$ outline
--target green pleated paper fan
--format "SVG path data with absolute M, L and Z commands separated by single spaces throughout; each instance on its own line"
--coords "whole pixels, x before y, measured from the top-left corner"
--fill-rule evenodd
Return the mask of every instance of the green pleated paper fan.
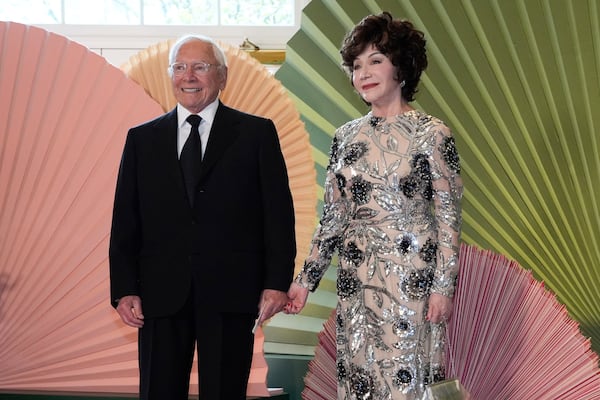
M 409 19 L 426 34 L 429 65 L 422 79 L 415 106 L 444 120 L 453 129 L 461 157 L 465 190 L 463 205 L 463 241 L 504 255 L 515 260 L 556 295 L 597 351 L 600 346 L 600 137 L 600 1 L 535 0 L 418 0 L 369 0 L 337 1 L 313 0 L 303 10 L 301 28 L 287 44 L 286 61 L 275 75 L 290 92 L 309 132 L 316 163 L 320 199 L 331 138 L 335 127 L 366 112 L 366 107 L 356 94 L 340 65 L 339 47 L 346 32 L 366 15 L 386 10 L 396 17 Z M 326 320 L 335 302 L 334 274 L 329 273 L 302 315 L 312 322 Z M 314 324 L 307 328 L 291 319 L 281 319 L 281 332 L 287 332 L 287 339 L 314 344 Z

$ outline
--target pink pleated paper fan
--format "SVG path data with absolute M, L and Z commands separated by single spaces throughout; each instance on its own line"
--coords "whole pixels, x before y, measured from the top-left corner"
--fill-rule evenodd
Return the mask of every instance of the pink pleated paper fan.
M 565 307 L 537 280 L 517 263 L 491 251 L 484 251 L 472 246 L 462 245 L 460 255 L 461 268 L 455 300 L 455 315 L 448 327 L 448 375 L 458 377 L 474 399 L 542 399 L 579 400 L 600 398 L 600 376 L 597 355 L 591 350 L 590 341 L 581 334 L 577 323 L 569 317 Z
M 317 347 L 315 349 L 315 357 L 309 362 L 308 371 L 304 379 L 305 387 L 302 393 L 302 399 L 307 400 L 314 400 L 337 399 L 336 344 L 335 340 L 336 332 L 335 322 L 336 310 L 334 309 L 329 318 L 324 324 L 323 330 L 318 335 L 319 339 Z
M 64 37 L 36 27 L 0 20 L 0 390 L 17 390 L 76 392 L 125 392 L 137 390 L 137 379 L 133 375 L 137 367 L 136 329 L 125 326 L 109 303 L 108 244 L 116 179 L 127 129 L 162 114 L 162 108 L 121 71 L 87 48 Z

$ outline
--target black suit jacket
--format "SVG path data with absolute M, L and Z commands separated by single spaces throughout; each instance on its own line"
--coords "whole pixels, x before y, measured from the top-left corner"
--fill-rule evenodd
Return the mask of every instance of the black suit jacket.
M 116 188 L 109 252 L 112 304 L 116 307 L 116 300 L 127 295 L 140 295 L 145 317 L 157 317 L 171 315 L 179 310 L 188 297 L 191 285 L 191 268 L 201 268 L 202 282 L 197 294 L 206 306 L 220 311 L 256 312 L 262 289 L 287 290 L 292 278 L 295 257 L 294 212 L 285 164 L 274 125 L 271 120 L 239 112 L 220 103 L 214 119 L 202 165 L 202 169 L 193 207 L 188 202 L 177 153 L 177 114 L 176 109 L 129 131 L 123 153 Z

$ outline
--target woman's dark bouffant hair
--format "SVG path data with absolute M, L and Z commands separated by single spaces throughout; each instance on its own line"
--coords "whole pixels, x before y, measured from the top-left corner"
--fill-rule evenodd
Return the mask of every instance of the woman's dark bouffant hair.
M 409 102 L 414 100 L 421 74 L 427 68 L 426 41 L 422 32 L 416 29 L 410 21 L 394 19 L 389 12 L 384 12 L 378 15 L 368 15 L 347 34 L 344 40 L 340 51 L 344 66 L 352 73 L 353 61 L 372 43 L 376 48 L 390 59 L 393 65 L 397 67 L 397 81 L 405 80 L 405 86 L 401 89 L 403 98 Z

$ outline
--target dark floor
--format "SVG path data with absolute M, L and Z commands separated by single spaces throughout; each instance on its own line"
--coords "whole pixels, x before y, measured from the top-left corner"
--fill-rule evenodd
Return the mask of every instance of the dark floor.
M 99 395 L 91 393 L 85 394 L 72 394 L 68 395 L 64 394 L 38 393 L 4 393 L 0 392 L 0 399 L 5 400 L 137 400 L 137 397 L 121 397 L 117 395 L 110 397 L 106 397 L 106 395 Z M 268 399 L 289 400 L 290 398 L 288 394 L 284 394 L 268 397 Z M 190 400 L 197 399 L 197 397 L 190 397 Z M 250 399 L 260 399 L 254 397 Z
M 266 357 L 269 368 L 267 377 L 268 387 L 284 388 L 285 394 L 281 395 L 268 397 L 268 399 L 279 400 L 297 400 L 301 398 L 301 393 L 304 387 L 304 383 L 303 379 L 307 371 L 308 365 L 311 357 L 302 356 L 276 355 L 266 355 Z M 12 391 L 0 389 L 0 400 L 137 400 L 137 397 L 126 394 L 116 394 L 112 395 L 92 393 L 46 392 L 24 391 Z M 198 396 L 192 396 L 189 400 L 196 400 Z M 255 400 L 259 398 L 252 398 Z

